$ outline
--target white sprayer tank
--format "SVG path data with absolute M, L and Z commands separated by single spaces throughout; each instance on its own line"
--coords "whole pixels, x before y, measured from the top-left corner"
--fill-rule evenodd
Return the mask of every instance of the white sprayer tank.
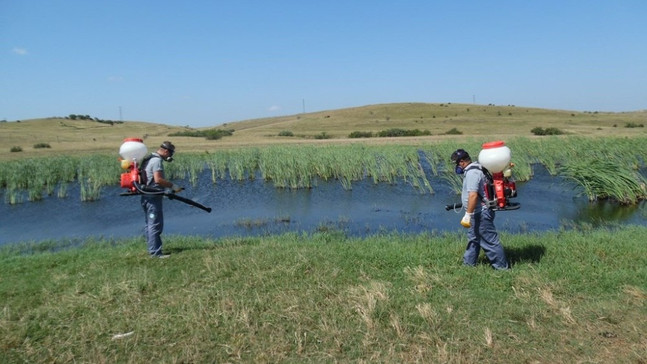
M 511 151 L 505 144 L 503 141 L 494 141 L 482 145 L 482 149 L 478 156 L 478 162 L 492 173 L 502 172 L 509 165 L 511 157 Z
M 127 161 L 141 161 L 146 156 L 147 152 L 147 148 L 143 142 L 143 140 L 138 138 L 126 138 L 120 148 L 119 153 L 122 158 Z

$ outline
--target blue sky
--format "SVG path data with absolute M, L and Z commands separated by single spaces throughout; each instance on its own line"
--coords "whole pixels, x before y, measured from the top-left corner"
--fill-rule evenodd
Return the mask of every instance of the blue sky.
M 201 127 L 248 119 L 393 102 L 442 102 L 511 105 L 580 111 L 633 111 L 647 108 L 647 0 L 583 1 L 505 1 L 357 0 L 296 1 L 196 0 L 191 1 L 141 0 L 0 0 L 0 120 L 19 120 L 81 113 L 108 120 L 135 120 Z

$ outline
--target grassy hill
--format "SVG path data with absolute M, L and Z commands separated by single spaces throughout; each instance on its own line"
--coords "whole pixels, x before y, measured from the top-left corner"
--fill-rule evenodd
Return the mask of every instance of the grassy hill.
M 102 123 L 91 120 L 73 120 L 62 118 L 50 118 L 0 123 L 0 142 L 3 148 L 0 152 L 0 160 L 40 156 L 53 153 L 62 154 L 89 153 L 114 153 L 125 137 L 142 137 L 149 146 L 156 145 L 170 138 L 182 151 L 199 151 L 240 146 L 282 143 L 379 142 L 406 143 L 437 139 L 474 137 L 503 138 L 510 136 L 533 136 L 532 129 L 536 127 L 547 128 L 557 128 L 568 134 L 595 136 L 614 136 L 646 135 L 647 131 L 644 127 L 626 128 L 627 124 L 644 125 L 647 120 L 647 111 L 615 113 L 601 112 L 580 112 L 509 106 L 439 103 L 396 103 L 374 105 L 243 121 L 224 124 L 216 127 L 234 130 L 234 135 L 217 140 L 207 140 L 203 138 L 168 136 L 174 133 L 196 129 L 145 122 Z M 375 133 L 393 128 L 428 131 L 433 135 L 422 137 L 392 138 L 349 139 L 348 135 L 355 131 Z M 21 147 L 21 152 L 10 152 L 12 147 Z M 47 145 L 50 148 L 34 148 L 36 144 Z M 294 136 L 278 136 L 287 131 Z M 315 139 L 323 134 L 329 139 Z M 446 134 L 452 130 L 461 134 Z
M 275 138 L 281 130 L 291 130 L 296 136 L 309 137 L 325 132 L 334 138 L 347 138 L 348 134 L 354 131 L 369 131 L 376 132 L 391 128 L 395 128 L 429 130 L 434 136 L 443 136 L 454 127 L 465 136 L 484 135 L 521 135 L 532 136 L 531 130 L 535 127 L 556 127 L 567 133 L 582 135 L 631 134 L 637 130 L 622 130 L 625 124 L 631 122 L 640 124 L 647 120 L 647 112 L 611 113 L 589 112 L 578 112 L 509 106 L 475 105 L 463 104 L 400 103 L 374 105 L 271 118 L 258 119 L 229 124 L 225 127 L 236 129 L 236 134 L 250 137 L 270 139 Z M 612 133 L 609 128 L 616 129 Z

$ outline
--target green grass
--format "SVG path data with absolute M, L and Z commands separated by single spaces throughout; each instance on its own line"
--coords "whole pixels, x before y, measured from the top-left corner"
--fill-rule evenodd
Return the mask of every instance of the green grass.
M 647 327 L 647 228 L 630 226 L 619 230 L 586 230 L 517 235 L 503 234 L 502 239 L 514 268 L 507 272 L 492 271 L 485 262 L 476 268 L 461 267 L 465 233 L 434 235 L 385 235 L 351 239 L 338 232 L 208 240 L 195 237 L 166 237 L 165 246 L 172 256 L 164 261 L 147 258 L 143 240 L 91 241 L 69 248 L 60 243 L 10 245 L 0 250 L 0 362 L 457 362 L 641 362 L 647 355 L 644 338 Z

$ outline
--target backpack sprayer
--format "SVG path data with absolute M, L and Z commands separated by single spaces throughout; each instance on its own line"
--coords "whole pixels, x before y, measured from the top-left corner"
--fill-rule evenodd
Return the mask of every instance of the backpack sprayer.
M 499 211 L 515 210 L 520 208 L 520 203 L 510 202 L 510 198 L 517 198 L 516 184 L 512 176 L 512 168 L 514 165 L 510 162 L 511 154 L 510 150 L 503 141 L 494 141 L 482 145 L 482 149 L 478 156 L 478 161 L 481 166 L 481 170 L 486 177 L 485 190 L 483 193 L 483 201 L 488 208 Z M 444 206 L 446 210 L 458 209 L 462 207 L 462 203 L 455 203 Z M 473 166 L 467 168 L 466 171 L 479 167 Z
M 161 195 L 166 196 L 172 200 L 177 200 L 201 209 L 210 213 L 212 209 L 192 200 L 179 196 L 172 192 L 168 192 L 164 189 L 147 186 L 142 182 L 143 168 L 145 168 L 145 164 L 147 149 L 142 139 L 136 138 L 126 138 L 120 148 L 119 153 L 121 157 L 121 168 L 127 171 L 121 174 L 121 187 L 129 190 L 120 194 L 120 196 L 147 195 Z

